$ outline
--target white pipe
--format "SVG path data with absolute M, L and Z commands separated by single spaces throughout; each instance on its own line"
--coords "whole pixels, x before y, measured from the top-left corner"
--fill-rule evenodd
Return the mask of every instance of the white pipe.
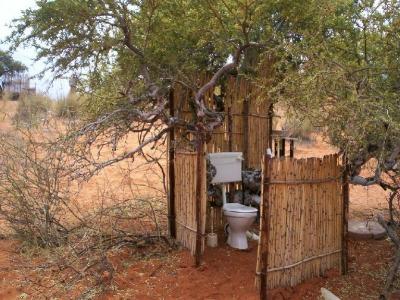
M 224 208 L 227 203 L 226 194 L 226 185 L 224 184 L 222 184 L 222 194 L 223 206 Z
M 259 236 L 256 234 L 252 232 L 248 231 L 246 233 L 247 238 L 251 239 L 252 240 L 257 241 L 259 240 Z
M 214 231 L 214 209 L 211 205 L 211 232 L 213 235 Z

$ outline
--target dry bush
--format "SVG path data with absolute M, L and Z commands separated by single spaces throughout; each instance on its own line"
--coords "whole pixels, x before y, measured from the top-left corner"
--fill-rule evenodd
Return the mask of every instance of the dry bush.
M 46 295 L 48 297 L 65 297 L 65 292 L 75 294 L 77 299 L 90 299 L 105 291 L 117 288 L 113 285 L 117 267 L 114 263 L 113 258 L 128 249 L 132 255 L 131 259 L 138 259 L 163 256 L 176 246 L 173 242 L 166 237 L 166 216 L 165 201 L 156 196 L 138 197 L 135 191 L 136 187 L 132 183 L 128 189 L 133 193 L 120 193 L 121 186 L 114 186 L 111 190 L 107 179 L 98 190 L 96 199 L 83 205 L 77 205 L 76 213 L 80 220 L 79 225 L 68 234 L 68 240 L 62 246 L 53 248 L 42 264 L 32 266 L 31 270 L 36 270 L 22 282 L 24 287 L 28 283 L 30 288 L 25 291 L 33 297 Z M 126 184 L 126 180 L 122 180 L 121 185 Z
M 88 298 L 112 287 L 115 268 L 110 257 L 114 252 L 126 247 L 136 250 L 139 257 L 153 255 L 162 255 L 170 250 L 174 243 L 166 238 L 167 226 L 165 192 L 165 178 L 158 168 L 162 168 L 164 153 L 134 162 L 130 162 L 118 167 L 117 177 L 121 179 L 117 185 L 107 176 L 102 176 L 103 180 L 96 187 L 97 195 L 91 200 L 85 199 L 83 188 L 86 183 L 70 176 L 77 174 L 71 152 L 74 146 L 69 144 L 54 131 L 43 135 L 44 129 L 39 130 L 20 130 L 10 135 L 0 135 L 0 218 L 5 221 L 8 229 L 3 232 L 12 232 L 23 244 L 23 253 L 30 253 L 15 263 L 15 268 L 24 270 L 21 286 L 26 293 L 34 298 L 39 297 L 63 297 L 67 293 L 73 291 L 77 298 Z M 131 176 L 138 172 L 144 173 L 139 182 Z M 164 184 L 154 185 L 154 178 Z
M 82 101 L 79 95 L 75 94 L 70 94 L 64 99 L 63 99 L 56 101 L 54 109 L 55 115 L 60 118 L 78 118 L 81 110 L 81 103 Z
M 37 94 L 39 95 L 21 95 L 18 105 L 16 113 L 13 119 L 15 124 L 18 125 L 28 127 L 36 126 L 42 123 L 47 121 L 49 112 L 51 111 L 53 103 L 51 99 L 46 96 Z
M 61 219 L 64 213 L 62 206 L 64 202 L 68 201 L 68 183 L 65 179 L 67 174 L 63 166 L 64 154 L 56 148 L 46 147 L 44 143 L 37 142 L 31 132 L 19 132 L 0 136 L 0 216 L 18 236 L 21 240 L 42 246 L 54 246 L 59 245 L 69 231 L 62 223 Z
M 313 141 L 313 137 L 312 134 L 316 131 L 309 120 L 307 119 L 301 119 L 297 118 L 293 115 L 289 115 L 284 124 L 283 129 L 288 131 L 291 137 L 296 138 L 303 141 L 309 142 Z

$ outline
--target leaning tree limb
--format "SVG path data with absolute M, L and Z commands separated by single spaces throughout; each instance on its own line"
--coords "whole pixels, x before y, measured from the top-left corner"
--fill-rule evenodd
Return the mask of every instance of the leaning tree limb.
M 207 131 L 210 132 L 221 124 L 223 120 L 220 113 L 213 111 L 209 111 L 206 107 L 204 101 L 205 94 L 216 86 L 219 80 L 222 76 L 235 69 L 239 66 L 242 54 L 245 49 L 252 47 L 260 47 L 264 46 L 258 43 L 250 42 L 243 45 L 238 46 L 238 47 L 233 55 L 233 60 L 223 66 L 212 76 L 210 80 L 199 89 L 195 95 L 195 104 L 197 108 L 197 117 L 202 120 L 209 117 L 206 128 L 203 128 Z
M 381 178 L 383 173 L 393 172 L 397 173 L 400 154 L 400 143 L 396 142 L 393 146 L 391 146 L 387 153 L 382 153 L 378 158 L 371 152 L 366 151 L 362 151 L 354 158 L 352 160 L 350 164 L 352 168 L 350 179 L 350 183 L 357 185 L 365 186 L 369 186 L 377 184 L 385 189 L 389 188 L 393 191 L 398 189 L 398 184 L 390 185 Z M 373 176 L 368 177 L 364 177 L 360 175 L 362 168 L 370 159 L 375 157 L 378 161 Z
M 396 250 L 395 259 L 388 273 L 385 285 L 383 290 L 379 298 L 379 299 L 384 300 L 385 300 L 389 299 L 389 295 L 391 291 L 393 283 L 399 269 L 400 263 L 400 240 L 397 234 L 393 224 L 392 222 L 386 222 L 383 217 L 382 215 L 378 215 L 377 218 L 378 222 L 384 227 L 388 235 L 396 247 Z

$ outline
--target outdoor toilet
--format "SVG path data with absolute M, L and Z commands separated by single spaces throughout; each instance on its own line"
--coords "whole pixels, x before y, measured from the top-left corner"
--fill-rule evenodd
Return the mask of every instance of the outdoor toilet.
M 225 183 L 242 181 L 242 163 L 243 157 L 242 152 L 222 152 L 218 153 L 210 153 L 209 157 L 211 164 L 216 168 L 216 174 L 210 183 L 222 185 L 223 211 L 229 225 L 227 244 L 234 248 L 241 249 L 247 249 L 248 247 L 246 232 L 254 222 L 256 218 L 258 209 L 237 203 L 227 203 L 226 198 L 226 188 Z

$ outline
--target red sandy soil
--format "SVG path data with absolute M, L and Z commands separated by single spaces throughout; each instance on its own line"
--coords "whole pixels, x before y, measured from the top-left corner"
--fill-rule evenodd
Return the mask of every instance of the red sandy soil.
M 194 268 L 190 254 L 184 250 L 173 251 L 168 254 L 144 260 L 134 259 L 130 249 L 122 249 L 109 255 L 115 271 L 111 289 L 97 299 L 258 299 L 258 294 L 254 287 L 256 256 L 256 246 L 253 242 L 249 251 L 237 251 L 223 244 L 220 239 L 220 247 L 213 249 L 207 248 L 204 257 L 204 262 L 200 268 Z M 331 270 L 323 278 L 315 278 L 293 288 L 277 289 L 270 292 L 271 299 L 319 299 L 321 286 L 327 288 L 342 299 L 376 299 L 383 286 L 386 272 L 393 255 L 393 250 L 390 241 L 350 241 L 350 268 L 348 276 L 340 276 L 337 270 Z M 34 299 L 25 293 L 27 286 L 21 286 L 21 280 L 25 270 L 15 270 L 15 262 L 18 258 L 18 243 L 8 240 L 0 240 L 0 299 Z M 351 216 L 358 218 L 368 218 L 386 208 L 386 195 L 379 187 L 351 187 Z M 99 185 L 112 185 L 117 189 L 122 186 L 126 180 L 137 180 L 137 173 L 128 178 L 124 178 L 119 168 L 111 168 L 103 173 L 99 178 L 89 183 L 79 195 L 89 203 L 95 198 Z M 318 136 L 316 142 L 309 144 L 300 144 L 296 146 L 296 157 L 319 156 L 335 152 L 334 148 L 323 142 Z M 0 130 L 5 131 L 12 129 L 8 112 L 15 111 L 16 103 L 0 103 Z M 161 187 L 159 179 L 153 177 L 148 179 Z M 61 299 L 73 299 L 74 297 L 66 293 Z
M 250 251 L 238 251 L 224 245 L 218 248 L 208 248 L 204 255 L 204 262 L 201 267 L 197 269 L 192 266 L 192 259 L 186 251 L 177 253 L 162 259 L 143 262 L 128 268 L 123 278 L 116 279 L 115 283 L 119 288 L 119 292 L 112 292 L 106 295 L 101 299 L 114 299 L 124 295 L 125 291 L 130 290 L 129 296 L 135 299 L 258 299 L 258 294 L 254 287 L 254 268 L 256 261 L 256 244 L 252 243 Z M 350 271 L 348 275 L 341 277 L 335 269 L 328 272 L 325 277 L 312 279 L 293 288 L 275 289 L 269 293 L 270 299 L 318 299 L 321 287 L 327 287 L 342 299 L 374 299 L 378 298 L 379 288 L 383 284 L 382 276 L 387 268 L 391 255 L 390 243 L 386 241 L 357 242 L 350 242 Z
M 256 259 L 256 244 L 252 242 L 250 251 L 238 251 L 223 245 L 217 248 L 207 248 L 202 266 L 198 268 L 193 267 L 193 260 L 189 253 L 183 250 L 173 252 L 165 256 L 139 261 L 132 259 L 132 254 L 126 249 L 113 253 L 110 259 L 116 271 L 111 290 L 97 298 L 106 300 L 113 299 L 258 299 L 258 294 L 254 287 L 254 274 Z M 318 299 L 321 287 L 326 287 L 342 299 L 377 299 L 392 257 L 392 248 L 389 240 L 382 241 L 350 241 L 350 255 L 349 274 L 345 276 L 340 276 L 337 270 L 330 270 L 324 277 L 314 278 L 292 288 L 275 289 L 269 292 L 270 299 Z M 21 299 L 19 295 L 23 295 L 24 287 L 18 288 L 11 286 L 17 284 L 16 279 L 21 278 L 21 274 L 11 270 L 11 266 L 13 254 L 8 251 L 15 248 L 15 243 L 2 240 L 0 244 L 0 299 Z M 66 295 L 60 299 L 72 299 Z

